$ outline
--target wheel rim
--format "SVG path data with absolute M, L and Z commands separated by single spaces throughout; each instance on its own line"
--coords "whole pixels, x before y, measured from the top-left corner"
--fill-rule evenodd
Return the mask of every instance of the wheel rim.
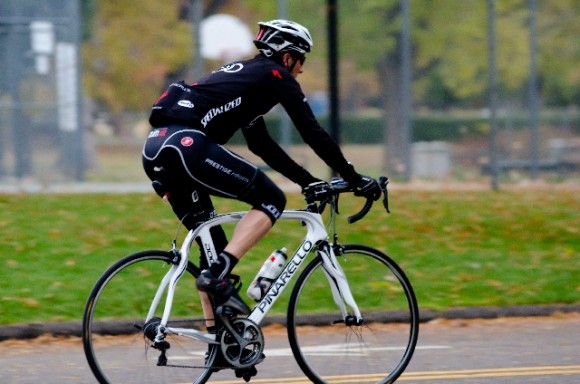
M 168 366 L 157 366 L 161 352 L 149 347 L 150 343 L 140 330 L 158 285 L 170 266 L 171 254 L 167 252 L 149 251 L 130 256 L 115 264 L 99 281 L 92 292 L 86 307 L 83 322 L 83 342 L 87 359 L 96 378 L 102 383 L 176 383 L 185 382 L 204 383 L 212 372 L 205 368 L 205 353 L 208 348 L 207 344 L 189 338 L 167 335 L 166 339 L 172 347 L 167 351 Z M 177 287 L 172 308 L 172 321 L 167 325 L 177 327 L 206 329 L 199 298 L 194 287 L 195 278 L 191 268 L 182 277 Z M 161 317 L 164 304 L 161 304 L 156 315 Z
M 418 338 L 418 310 L 411 286 L 399 267 L 387 256 L 375 250 L 358 245 L 345 248 L 345 254 L 338 259 L 348 278 L 353 294 L 365 321 L 362 326 L 347 326 L 343 323 L 332 323 L 342 317 L 335 305 L 329 306 L 333 301 L 327 280 L 320 265 L 322 259 L 316 258 L 299 279 L 291 297 L 288 324 L 289 339 L 298 363 L 306 375 L 315 383 L 337 382 L 346 383 L 390 383 L 398 377 L 411 359 Z M 322 309 L 319 313 L 311 314 L 312 307 Z

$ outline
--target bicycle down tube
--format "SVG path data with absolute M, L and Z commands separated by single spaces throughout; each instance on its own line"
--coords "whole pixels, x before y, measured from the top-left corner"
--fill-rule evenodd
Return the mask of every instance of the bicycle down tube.
M 286 287 L 310 252 L 317 246 L 324 262 L 324 270 L 327 275 L 335 302 L 341 310 L 343 317 L 347 316 L 345 301 L 354 312 L 357 320 L 361 320 L 361 315 L 352 295 L 344 273 L 337 262 L 332 247 L 327 242 L 328 236 L 320 214 L 301 210 L 285 210 L 279 219 L 303 221 L 307 228 L 307 233 L 302 243 L 287 263 L 284 269 L 263 298 L 255 307 L 248 318 L 257 324 L 261 322 Z M 157 291 L 150 308 L 146 320 L 152 317 L 166 290 L 166 299 L 161 324 L 166 325 L 169 318 L 176 284 L 186 268 L 192 244 L 197 237 L 201 237 L 201 243 L 210 262 L 215 257 L 216 253 L 209 229 L 218 225 L 237 222 L 244 216 L 246 212 L 237 212 L 218 216 L 208 221 L 195 230 L 189 231 L 181 246 L 179 263 L 172 266 L 163 279 Z M 179 333 L 208 342 L 216 343 L 214 338 L 199 331 L 171 328 L 165 330 L 175 333 Z

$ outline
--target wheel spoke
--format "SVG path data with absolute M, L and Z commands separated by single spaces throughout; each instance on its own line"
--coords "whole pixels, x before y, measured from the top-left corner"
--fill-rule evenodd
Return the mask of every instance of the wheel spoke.
M 328 281 L 321 267 L 321 259 L 317 258 L 306 268 L 299 278 L 291 295 L 288 319 L 288 331 L 290 343 L 299 365 L 306 375 L 315 383 L 337 382 L 344 383 L 358 383 L 363 376 L 371 382 L 382 383 L 391 382 L 401 374 L 410 360 L 418 338 L 418 310 L 416 300 L 409 281 L 392 259 L 377 250 L 361 246 L 345 246 L 345 253 L 337 258 L 346 274 L 351 290 L 363 317 L 362 325 L 350 316 L 343 320 L 339 309 L 335 307 Z M 313 308 L 321 308 L 324 314 L 312 313 Z
M 156 290 L 162 278 L 169 269 L 173 256 L 170 252 L 156 251 L 147 251 L 128 256 L 111 267 L 96 284 L 90 296 L 83 319 L 83 342 L 88 362 L 98 381 L 102 383 L 195 383 L 205 383 L 211 374 L 211 370 L 206 367 L 207 344 L 187 337 L 167 334 L 163 343 L 167 342 L 170 348 L 160 351 L 151 347 L 152 343 L 143 333 L 143 324 Z M 188 327 L 205 330 L 205 323 L 198 294 L 194 288 L 195 278 L 193 268 L 190 266 L 177 287 L 172 308 L 172 318 L 179 319 L 174 322 L 170 321 L 168 326 Z M 162 305 L 157 311 L 164 310 Z

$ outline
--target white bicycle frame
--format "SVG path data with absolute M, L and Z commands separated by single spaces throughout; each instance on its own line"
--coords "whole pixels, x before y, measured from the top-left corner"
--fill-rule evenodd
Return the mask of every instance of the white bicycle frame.
M 323 268 L 331 289 L 334 301 L 341 310 L 344 320 L 349 315 L 345 303 L 351 308 L 358 322 L 363 318 L 353 297 L 344 272 L 337 260 L 332 247 L 328 242 L 328 235 L 320 214 L 301 210 L 285 210 L 279 220 L 297 220 L 305 224 L 307 228 L 307 233 L 302 243 L 287 263 L 284 269 L 262 299 L 254 308 L 247 318 L 260 325 L 260 323 L 288 285 L 309 253 L 314 249 L 322 256 Z M 151 305 L 147 316 L 146 321 L 152 318 L 166 290 L 167 291 L 164 311 L 159 327 L 166 333 L 176 334 L 193 338 L 212 344 L 219 344 L 214 334 L 208 334 L 192 329 L 184 328 L 166 327 L 170 315 L 176 285 L 186 269 L 189 258 L 189 253 L 195 239 L 199 236 L 209 263 L 214 262 L 217 255 L 210 233 L 210 228 L 223 224 L 239 222 L 247 212 L 243 211 L 221 215 L 209 220 L 194 230 L 189 231 L 181 246 L 180 252 L 181 256 L 178 264 L 173 264 L 162 280 Z

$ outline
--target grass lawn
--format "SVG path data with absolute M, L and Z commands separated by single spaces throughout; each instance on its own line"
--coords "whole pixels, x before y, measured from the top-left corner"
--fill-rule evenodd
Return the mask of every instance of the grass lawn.
M 419 191 L 395 190 L 391 195 L 391 215 L 387 214 L 377 205 L 365 219 L 352 225 L 346 224 L 346 216 L 356 211 L 361 200 L 347 197 L 341 198 L 341 214 L 337 225 L 342 242 L 372 245 L 388 253 L 402 266 L 413 283 L 421 308 L 438 310 L 460 306 L 580 303 L 580 196 L 577 191 L 522 190 L 518 191 Z M 85 301 L 92 286 L 107 266 L 124 255 L 146 249 L 169 249 L 177 228 L 177 222 L 168 206 L 152 194 L 90 194 L 68 195 L 16 194 L 0 195 L 0 264 L 2 268 L 0 283 L 0 324 L 30 322 L 80 320 Z M 290 254 L 299 244 L 304 229 L 295 222 L 279 222 L 268 237 L 239 264 L 236 270 L 247 285 L 271 250 L 286 246 Z M 222 212 L 247 209 L 240 203 L 216 198 L 216 205 Z M 302 208 L 302 197 L 290 194 L 288 207 Z M 277 304 L 278 313 L 284 313 L 283 305 Z

